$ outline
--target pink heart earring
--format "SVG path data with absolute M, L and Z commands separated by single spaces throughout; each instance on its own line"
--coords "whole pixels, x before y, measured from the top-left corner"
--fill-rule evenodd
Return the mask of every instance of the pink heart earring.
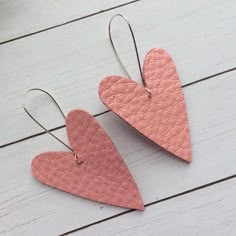
M 120 14 L 112 16 L 109 25 L 109 38 L 115 54 L 120 64 L 126 73 L 128 78 L 114 75 L 108 76 L 102 80 L 99 86 L 99 95 L 104 104 L 129 124 L 145 136 L 168 151 L 180 158 L 191 163 L 192 158 L 191 149 L 190 133 L 184 96 L 173 59 L 164 49 L 158 48 L 151 49 L 147 54 L 144 62 L 143 73 L 141 66 L 135 38 L 131 26 L 126 17 Z M 143 86 L 133 81 L 129 75 L 116 50 L 111 35 L 111 24 L 113 19 L 119 16 L 125 20 L 129 27 L 132 37 L 138 62 L 140 74 L 143 82 Z
M 42 183 L 66 192 L 88 199 L 99 202 L 122 207 L 143 210 L 144 206 L 137 187 L 126 165 L 109 137 L 102 128 L 94 117 L 85 111 L 79 109 L 71 111 L 66 117 L 58 104 L 52 96 L 47 92 L 41 89 L 34 88 L 27 91 L 22 98 L 22 105 L 27 114 L 42 128 L 49 134 L 65 146 L 70 152 L 60 151 L 53 151 L 42 153 L 35 157 L 32 162 L 31 169 L 33 176 Z M 26 108 L 24 101 L 25 96 L 30 92 L 36 90 L 45 93 L 53 100 L 66 122 L 66 129 L 71 147 L 65 143 L 53 134 L 34 118 Z

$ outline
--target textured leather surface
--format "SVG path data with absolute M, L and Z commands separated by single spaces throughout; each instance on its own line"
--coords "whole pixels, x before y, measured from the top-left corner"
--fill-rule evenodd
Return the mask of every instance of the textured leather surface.
M 184 97 L 174 62 L 169 54 L 163 49 L 156 48 L 149 51 L 145 59 L 143 72 L 147 88 L 151 90 L 152 97 L 148 97 L 148 93 L 143 86 L 138 84 L 130 79 L 119 76 L 108 76 L 101 81 L 99 88 L 99 95 L 104 104 L 107 106 L 119 116 L 144 135 L 165 149 L 177 156 L 189 162 L 192 160 L 191 151 L 190 134 Z
M 125 163 L 116 149 L 114 145 L 108 136 L 93 116 L 86 112 L 81 110 L 73 110 L 67 115 L 66 123 L 67 133 L 71 146 L 77 155 L 79 160 L 84 162 L 79 165 L 74 159 L 74 155 L 69 152 L 49 152 L 43 153 L 35 157 L 32 162 L 32 173 L 39 181 L 45 184 L 81 197 L 108 204 L 128 208 L 143 210 L 144 206 L 136 185 Z

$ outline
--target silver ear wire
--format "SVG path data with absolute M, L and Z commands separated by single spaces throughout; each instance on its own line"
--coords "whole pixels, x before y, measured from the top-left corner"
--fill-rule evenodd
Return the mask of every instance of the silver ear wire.
M 109 34 L 109 38 L 114 52 L 116 56 L 118 61 L 123 69 L 126 73 L 129 78 L 131 79 L 131 78 L 121 59 L 119 56 L 117 51 L 114 45 L 111 33 L 111 25 L 113 20 L 117 17 L 122 17 L 120 18 L 124 19 L 128 26 L 131 34 L 135 49 L 135 51 L 138 63 L 140 75 L 145 89 L 148 93 L 150 98 L 151 96 L 151 92 L 147 87 L 142 70 L 140 62 L 139 55 L 136 42 L 133 31 L 131 25 L 128 20 L 124 15 L 120 14 L 117 14 L 113 16 L 112 17 L 110 20 L 108 30 Z
M 73 149 L 61 140 L 56 136 L 49 131 L 51 130 L 49 130 L 45 127 L 38 121 L 34 118 L 32 114 L 28 111 L 24 102 L 25 98 L 27 94 L 33 91 L 39 91 L 44 93 L 50 97 L 59 110 L 64 119 L 66 120 L 66 117 L 59 105 L 56 101 L 51 94 L 44 90 L 39 88 L 32 88 L 25 92 L 22 97 L 22 107 L 32 120 L 36 123 L 49 134 L 58 141 L 71 151 L 74 154 L 76 162 L 79 164 L 83 163 L 82 162 L 78 160 L 78 158 L 76 154 Z

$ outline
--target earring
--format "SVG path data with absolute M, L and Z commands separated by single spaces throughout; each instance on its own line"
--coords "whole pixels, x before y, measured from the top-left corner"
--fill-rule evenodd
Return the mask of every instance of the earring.
M 99 202 L 122 207 L 143 210 L 144 206 L 137 187 L 129 170 L 109 137 L 102 128 L 94 117 L 85 111 L 79 109 L 71 111 L 66 117 L 58 104 L 52 96 L 47 92 L 41 89 L 35 88 L 29 90 L 23 95 L 22 102 L 22 107 L 31 118 L 42 128 L 49 134 L 65 146 L 70 152 L 60 151 L 53 151 L 42 153 L 35 157 L 32 162 L 31 169 L 33 176 L 42 183 L 66 192 L 88 199 Z M 71 147 L 65 143 L 53 134 L 34 118 L 26 108 L 24 101 L 25 95 L 32 91 L 39 91 L 44 93 L 50 97 L 53 101 L 66 121 L 66 130 Z
M 99 95 L 104 104 L 130 125 L 151 140 L 176 156 L 186 161 L 191 162 L 192 157 L 191 150 L 190 132 L 189 127 L 184 96 L 173 59 L 164 49 L 158 48 L 151 49 L 147 54 L 144 62 L 143 73 L 141 68 L 139 56 L 135 39 L 131 26 L 126 17 L 118 13 L 112 17 L 109 23 L 109 36 L 112 47 L 117 58 L 120 64 L 126 73 L 128 78 L 117 76 L 108 76 L 102 80 L 99 86 Z M 132 80 L 117 52 L 111 36 L 111 26 L 112 22 L 115 17 L 120 17 L 125 20 L 131 33 L 134 45 L 140 73 L 143 83 L 143 87 Z

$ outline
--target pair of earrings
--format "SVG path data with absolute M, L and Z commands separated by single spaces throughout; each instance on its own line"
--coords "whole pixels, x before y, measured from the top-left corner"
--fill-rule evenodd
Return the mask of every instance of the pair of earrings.
M 112 17 L 109 24 L 109 37 L 114 51 L 121 65 L 129 78 L 118 76 L 109 76 L 102 80 L 99 86 L 99 95 L 104 104 L 129 124 L 145 136 L 171 153 L 184 160 L 190 162 L 191 160 L 191 150 L 190 135 L 184 98 L 180 83 L 174 63 L 169 54 L 164 49 L 151 49 L 145 57 L 143 73 L 141 67 L 138 52 L 133 32 L 131 26 L 126 17 L 120 14 Z M 72 194 L 95 201 L 127 208 L 142 210 L 144 209 L 143 202 L 135 182 L 125 163 L 111 140 L 93 116 L 82 110 L 72 110 L 66 117 L 58 104 L 52 96 L 44 90 L 35 88 L 27 91 L 23 97 L 30 92 L 36 90 L 46 93 L 51 98 L 58 108 L 65 120 L 67 133 L 71 147 L 69 146 L 49 131 L 34 118 L 26 108 L 22 100 L 22 105 L 27 114 L 43 129 L 69 149 L 69 152 L 60 152 L 56 151 L 43 153 L 35 157 L 32 162 L 32 174 L 42 183 Z M 143 86 L 139 85 L 131 79 L 121 60 L 118 55 L 113 43 L 111 35 L 111 24 L 113 19 L 118 16 L 122 17 L 128 25 L 132 36 Z

